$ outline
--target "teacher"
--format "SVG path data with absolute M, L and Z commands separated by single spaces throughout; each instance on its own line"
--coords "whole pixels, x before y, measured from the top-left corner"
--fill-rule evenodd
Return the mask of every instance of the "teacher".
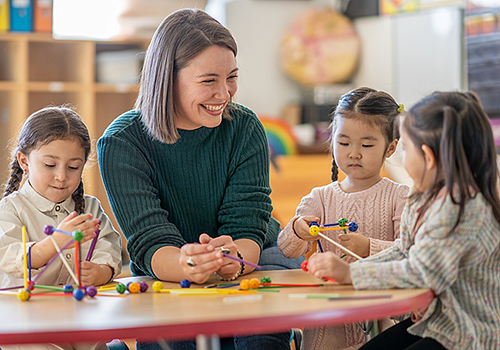
M 257 264 L 262 252 L 275 243 L 279 230 L 279 223 L 272 218 L 269 181 L 269 149 L 263 126 L 251 110 L 231 101 L 237 90 L 238 67 L 236 63 L 237 45 L 230 32 L 217 21 L 201 10 L 183 9 L 168 16 L 160 25 L 153 36 L 145 57 L 139 93 L 134 109 L 123 114 L 113 121 L 99 140 L 97 146 L 100 170 L 113 211 L 125 236 L 133 275 L 146 275 L 161 280 L 177 282 L 186 279 L 196 283 L 205 283 L 214 272 L 222 281 L 233 280 L 252 271 L 253 267 L 223 256 L 221 250 L 229 251 L 230 255 Z M 289 349 L 289 333 L 241 337 L 235 339 L 238 349 Z M 186 341 L 170 345 L 175 349 L 189 348 Z M 266 262 L 275 265 L 282 262 Z

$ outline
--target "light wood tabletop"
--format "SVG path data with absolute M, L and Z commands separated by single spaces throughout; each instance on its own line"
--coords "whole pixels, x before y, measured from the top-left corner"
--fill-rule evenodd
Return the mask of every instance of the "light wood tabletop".
M 151 287 L 154 280 L 145 277 L 120 279 L 124 283 L 143 280 L 151 286 L 146 293 L 125 293 L 125 297 L 86 297 L 80 302 L 71 297 L 34 296 L 28 301 L 20 301 L 16 296 L 0 295 L 0 345 L 5 344 L 58 342 L 107 341 L 116 338 L 150 340 L 161 338 L 169 340 L 178 339 L 194 339 L 199 335 L 230 336 L 234 334 L 248 334 L 269 333 L 307 326 L 331 325 L 380 319 L 403 314 L 426 306 L 433 300 L 433 293 L 426 289 L 404 290 L 355 290 L 350 286 L 343 286 L 319 280 L 301 270 L 256 271 L 237 280 L 269 276 L 274 283 L 324 284 L 319 287 L 288 287 L 257 293 L 253 300 L 232 299 L 250 295 L 235 294 L 223 295 L 177 295 L 166 293 L 155 293 Z M 369 297 L 353 299 L 327 299 L 303 298 L 304 294 L 319 294 L 333 294 L 344 297 Z M 180 288 L 178 283 L 163 282 L 165 288 Z M 208 283 L 220 283 L 215 276 Z M 201 287 L 193 284 L 191 288 Z

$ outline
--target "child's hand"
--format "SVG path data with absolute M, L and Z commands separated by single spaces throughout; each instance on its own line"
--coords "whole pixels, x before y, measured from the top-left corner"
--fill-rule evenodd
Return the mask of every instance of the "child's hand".
M 301 216 L 295 220 L 293 224 L 293 229 L 296 234 L 302 239 L 306 241 L 314 241 L 318 239 L 318 236 L 314 236 L 310 235 L 309 230 L 309 224 L 314 221 L 319 222 L 319 218 L 314 216 Z
M 349 233 L 345 234 L 339 234 L 338 238 L 339 238 L 341 245 L 353 252 L 364 258 L 365 257 L 369 256 L 370 252 L 370 239 L 358 233 Z
M 92 219 L 92 214 L 87 214 L 77 215 L 76 212 L 72 212 L 59 224 L 57 228 L 65 231 L 72 232 L 77 230 L 81 230 L 84 236 L 80 242 L 83 243 L 95 237 L 95 231 L 100 228 L 100 219 Z M 72 238 L 65 234 L 58 232 L 54 232 L 53 236 L 56 240 L 58 244 L 64 245 Z M 71 245 L 67 248 L 71 248 L 75 245 Z
M 80 275 L 82 285 L 89 286 L 97 286 L 102 285 L 106 283 L 111 280 L 113 271 L 110 267 L 106 265 L 98 264 L 88 261 L 82 261 L 81 264 L 81 277 Z
M 349 264 L 342 260 L 335 254 L 332 252 L 327 252 L 323 253 L 316 253 L 311 256 L 308 261 L 307 268 L 309 273 L 317 278 L 322 279 L 325 277 L 330 277 L 334 279 L 339 283 L 344 284 L 352 284 L 351 276 L 350 275 Z

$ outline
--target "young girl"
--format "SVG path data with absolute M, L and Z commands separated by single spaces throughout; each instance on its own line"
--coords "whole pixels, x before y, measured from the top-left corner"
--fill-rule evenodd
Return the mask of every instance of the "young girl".
M 342 96 L 333 114 L 332 133 L 333 172 L 331 184 L 313 189 L 301 202 L 296 211 L 296 215 L 288 224 L 278 237 L 278 245 L 284 255 L 292 259 L 304 255 L 312 249 L 312 242 L 318 238 L 309 234 L 309 223 L 315 221 L 321 224 L 336 223 L 343 217 L 360 225 L 356 233 L 327 234 L 333 239 L 360 256 L 367 257 L 393 245 L 393 240 L 399 236 L 400 217 L 409 190 L 406 185 L 397 184 L 386 178 L 382 178 L 380 172 L 385 160 L 395 152 L 399 136 L 394 134 L 394 120 L 399 113 L 400 107 L 389 94 L 368 88 L 359 88 L 349 92 Z M 357 325 L 345 325 L 336 327 L 312 329 L 305 329 L 303 341 L 307 349 L 339 349 L 362 344 L 364 340 L 364 335 Z M 320 245 L 324 251 L 330 251 L 340 256 L 344 255 L 341 250 L 326 240 L 320 238 Z M 338 167 L 347 175 L 341 183 L 337 181 Z M 348 256 L 343 259 L 347 262 L 353 262 L 354 258 Z
M 475 93 L 437 92 L 418 102 L 402 119 L 400 125 L 401 139 L 405 152 L 403 164 L 414 182 L 414 190 L 403 213 L 401 236 L 392 247 L 374 256 L 349 265 L 332 254 L 317 254 L 311 257 L 308 266 L 309 272 L 317 277 L 331 276 L 341 283 L 352 283 L 356 289 L 412 288 L 431 288 L 436 297 L 427 309 L 414 313 L 411 318 L 396 325 L 366 344 L 364 349 L 500 349 L 500 325 L 500 203 L 497 186 L 498 182 L 497 156 L 490 122 Z
M 12 165 L 11 175 L 0 203 L 0 288 L 19 286 L 24 286 L 24 275 L 22 227 L 26 227 L 27 237 L 26 241 L 27 247 L 31 247 L 31 275 L 33 279 L 56 253 L 56 249 L 50 238 L 44 232 L 44 226 L 48 225 L 71 232 L 80 229 L 84 234 L 81 247 L 81 255 L 85 260 L 96 230 L 101 230 L 90 261 L 81 261 L 81 284 L 89 286 L 106 284 L 121 272 L 121 243 L 119 235 L 113 228 L 108 218 L 102 210 L 98 199 L 83 194 L 82 171 L 90 153 L 91 144 L 88 131 L 84 123 L 73 110 L 63 107 L 49 107 L 40 110 L 31 115 L 23 125 Z M 54 260 L 37 280 L 38 285 L 53 285 L 76 284 L 59 257 Z M 53 236 L 60 248 L 74 238 L 62 233 L 54 232 Z M 74 270 L 74 251 L 71 247 L 63 251 L 62 256 Z M 81 347 L 63 346 L 64 349 L 80 348 L 91 349 L 95 347 L 84 343 Z M 28 347 L 30 349 L 44 349 L 55 348 L 49 346 Z M 19 190 L 23 175 L 27 175 L 27 180 Z M 2 346 L 3 350 L 15 348 Z

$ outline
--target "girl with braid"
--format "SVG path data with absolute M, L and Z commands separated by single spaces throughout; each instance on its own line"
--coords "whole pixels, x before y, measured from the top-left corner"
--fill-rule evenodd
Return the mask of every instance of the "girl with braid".
M 22 226 L 26 226 L 27 236 L 26 249 L 31 248 L 31 278 L 37 275 L 57 252 L 53 242 L 44 232 L 44 225 L 50 225 L 59 229 L 72 232 L 78 229 L 84 233 L 81 248 L 81 256 L 86 259 L 92 238 L 99 234 L 90 261 L 81 261 L 81 281 L 83 285 L 92 286 L 101 285 L 110 281 L 121 272 L 121 240 L 96 198 L 84 194 L 82 179 L 82 171 L 91 151 L 91 143 L 88 131 L 84 123 L 74 110 L 64 107 L 46 107 L 32 114 L 25 122 L 22 128 L 11 166 L 11 175 L 0 203 L 0 288 L 19 286 L 23 285 L 23 261 Z M 55 259 L 38 279 L 36 284 L 45 285 L 59 285 L 70 284 L 74 282 L 61 259 L 66 259 L 70 266 L 74 268 L 74 247 L 70 244 L 59 259 Z M 63 233 L 55 232 L 51 234 L 61 248 L 73 238 Z
M 323 224 L 335 223 L 344 218 L 357 223 L 359 227 L 357 232 L 327 231 L 323 233 L 361 257 L 370 256 L 392 246 L 395 239 L 399 237 L 401 216 L 409 190 L 408 186 L 399 184 L 382 177 L 380 173 L 385 160 L 395 152 L 399 137 L 394 127 L 394 121 L 403 108 L 387 93 L 363 87 L 351 91 L 343 95 L 332 115 L 331 132 L 331 147 L 333 156 L 332 175 L 332 184 L 315 188 L 309 194 L 302 198 L 294 216 L 278 237 L 278 246 L 285 257 L 294 258 L 304 255 L 312 250 L 312 243 L 319 238 L 309 234 L 309 224 L 314 221 Z M 347 349 L 356 348 L 364 343 L 364 334 L 356 324 L 351 324 L 333 327 L 309 329 L 304 329 L 303 346 L 308 350 L 328 349 Z M 321 238 L 317 250 L 330 251 L 340 257 L 344 255 L 342 251 L 330 242 Z M 341 182 L 337 181 L 339 168 L 347 176 Z M 391 320 L 384 320 L 380 326 L 384 329 L 393 324 Z M 354 257 L 346 256 L 341 259 L 349 263 L 355 261 Z

